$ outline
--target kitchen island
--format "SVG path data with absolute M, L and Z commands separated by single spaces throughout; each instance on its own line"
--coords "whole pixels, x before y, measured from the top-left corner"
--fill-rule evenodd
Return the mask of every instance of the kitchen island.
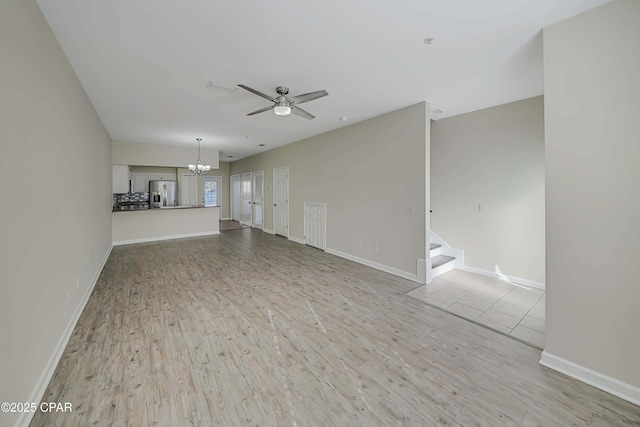
M 113 245 L 120 245 L 153 241 L 219 234 L 219 207 L 187 206 L 176 206 L 151 209 L 130 210 L 112 211 L 112 237 Z

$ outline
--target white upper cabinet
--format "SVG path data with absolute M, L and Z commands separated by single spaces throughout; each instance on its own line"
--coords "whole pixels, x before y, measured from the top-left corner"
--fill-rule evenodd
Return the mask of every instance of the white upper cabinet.
M 154 180 L 158 180 L 173 181 L 177 180 L 177 174 L 175 173 L 149 173 L 149 179 L 150 181 Z
M 128 193 L 130 189 L 129 186 L 129 165 L 112 165 L 112 193 Z
M 132 178 L 132 192 L 149 192 L 149 173 L 143 172 L 134 172 L 131 174 Z

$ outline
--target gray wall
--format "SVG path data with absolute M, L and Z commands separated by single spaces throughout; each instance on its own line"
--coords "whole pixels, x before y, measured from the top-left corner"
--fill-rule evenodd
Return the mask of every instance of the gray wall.
M 464 250 L 465 265 L 497 273 L 501 273 L 544 284 L 545 267 L 544 170 L 544 133 L 543 100 L 541 96 L 431 122 L 431 206 L 434 211 L 431 215 L 431 229 L 450 245 Z M 486 203 L 486 211 L 480 212 L 479 203 Z
M 196 162 L 198 155 L 197 143 L 194 141 L 193 145 L 182 145 L 178 146 L 148 143 L 116 141 L 112 141 L 111 154 L 112 164 L 168 167 L 181 167 Z M 201 163 L 210 165 L 212 169 L 217 169 L 219 162 L 219 150 L 203 147 L 201 149 Z
M 640 176 L 640 121 L 637 116 L 640 111 L 640 48 L 640 2 L 633 0 L 617 0 L 544 29 L 545 115 L 546 141 L 546 266 L 546 352 L 636 387 L 640 387 L 640 342 L 638 330 L 640 323 L 640 194 L 639 190 Z
M 220 219 L 230 219 L 230 163 L 221 161 L 219 163 L 219 169 L 211 172 L 209 175 L 214 176 L 220 176 L 222 181 L 222 193 L 220 213 Z
M 273 230 L 273 174 L 273 167 L 289 166 L 290 194 L 289 201 L 290 235 L 303 240 L 303 202 L 327 203 L 327 220 L 326 247 L 332 249 L 391 267 L 412 274 L 416 274 L 416 260 L 425 257 L 425 197 L 427 185 L 425 174 L 425 154 L 429 149 L 429 123 L 425 102 L 406 108 L 231 163 L 231 175 L 251 171 L 265 170 L 265 199 L 264 228 Z M 405 212 L 404 206 L 415 208 L 412 213 Z
M 3 251 L 0 260 L 2 295 L 0 299 L 1 349 L 0 354 L 0 401 L 27 402 L 57 347 L 101 265 L 111 243 L 111 144 L 110 139 L 35 2 L 31 0 L 5 0 L 0 3 L 0 193 L 0 233 Z M 0 425 L 13 425 L 17 414 L 0 413 Z

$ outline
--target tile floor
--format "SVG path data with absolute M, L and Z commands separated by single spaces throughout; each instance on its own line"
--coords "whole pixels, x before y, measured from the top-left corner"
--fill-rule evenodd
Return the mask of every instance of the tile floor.
M 544 291 L 527 287 L 496 279 L 459 270 L 453 270 L 435 278 L 431 284 L 427 286 L 423 285 L 407 293 L 407 295 L 502 333 L 516 338 L 540 349 L 544 349 L 545 329 L 545 304 Z

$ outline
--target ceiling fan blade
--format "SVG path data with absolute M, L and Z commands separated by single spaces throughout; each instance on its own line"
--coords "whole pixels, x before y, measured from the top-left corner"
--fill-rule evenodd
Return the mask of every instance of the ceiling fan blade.
M 296 114 L 297 115 L 311 120 L 315 118 L 316 117 L 312 115 L 306 111 L 294 105 L 291 105 L 292 113 Z
M 300 104 L 306 102 L 322 97 L 329 95 L 327 94 L 329 93 L 324 90 L 319 90 L 321 91 L 317 91 L 304 94 L 289 98 L 290 101 L 296 104 Z
M 247 86 L 242 84 L 238 84 L 238 86 L 257 95 L 269 100 L 273 102 L 276 102 L 274 98 L 271 96 L 265 94 Z
M 247 114 L 248 116 L 253 115 L 267 111 L 271 110 L 275 107 L 272 106 L 270 106 L 252 112 Z

